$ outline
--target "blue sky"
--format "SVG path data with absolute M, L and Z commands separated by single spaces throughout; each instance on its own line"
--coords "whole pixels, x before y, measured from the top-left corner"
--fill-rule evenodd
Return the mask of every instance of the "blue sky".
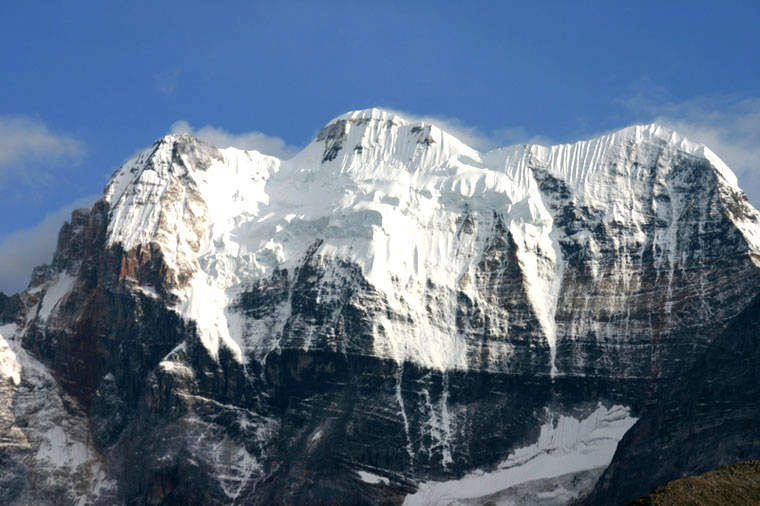
M 661 120 L 716 151 L 735 171 L 754 205 L 760 204 L 760 64 L 760 2 L 366 2 L 358 1 L 294 2 L 2 2 L 0 10 L 0 217 L 0 291 L 14 291 L 26 286 L 32 264 L 49 261 L 57 229 L 73 207 L 90 204 L 101 191 L 111 172 L 132 153 L 172 130 L 192 131 L 222 142 L 236 143 L 281 155 L 303 147 L 329 119 L 352 109 L 380 106 L 434 118 L 481 149 L 527 141 L 569 142 L 635 123 Z

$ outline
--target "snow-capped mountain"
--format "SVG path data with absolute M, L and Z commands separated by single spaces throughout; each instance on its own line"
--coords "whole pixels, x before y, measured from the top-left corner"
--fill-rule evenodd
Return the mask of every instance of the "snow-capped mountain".
M 518 146 L 481 154 L 434 126 L 410 123 L 388 112 L 375 109 L 346 114 L 331 122 L 305 150 L 288 162 L 234 149 L 218 150 L 186 137 L 169 136 L 125 165 L 110 181 L 103 198 L 111 207 L 107 245 L 120 244 L 126 251 L 155 244 L 167 264 L 168 285 L 160 287 L 178 296 L 177 312 L 197 323 L 202 340 L 213 356 L 224 345 L 242 362 L 281 347 L 322 348 L 327 334 L 309 325 L 296 334 L 283 328 L 301 322 L 293 316 L 292 300 L 283 300 L 266 319 L 248 319 L 233 308 L 250 287 L 288 270 L 290 283 L 305 258 L 330 269 L 319 281 L 318 305 L 332 311 L 325 324 L 337 323 L 343 292 L 328 285 L 345 282 L 346 270 L 333 267 L 344 262 L 365 281 L 384 307 L 373 318 L 369 344 L 360 352 L 442 370 L 480 367 L 490 370 L 513 370 L 523 334 L 531 334 L 528 343 L 548 348 L 542 364 L 531 364 L 530 371 L 573 374 L 581 364 L 561 367 L 568 357 L 557 358 L 558 342 L 576 342 L 589 334 L 626 335 L 640 323 L 625 317 L 637 295 L 656 287 L 642 279 L 642 263 L 650 264 L 659 282 L 666 277 L 665 291 L 648 305 L 661 315 L 656 325 L 668 332 L 674 303 L 687 295 L 675 292 L 704 287 L 698 271 L 690 286 L 674 282 L 685 256 L 696 256 L 694 266 L 713 260 L 708 255 L 726 256 L 720 245 L 760 253 L 760 236 L 754 224 L 758 214 L 732 216 L 737 235 L 730 245 L 711 239 L 705 230 L 739 191 L 734 175 L 708 148 L 690 143 L 658 125 L 634 127 L 591 141 L 555 147 Z M 502 255 L 512 255 L 523 279 L 513 293 L 526 310 L 506 311 L 489 298 L 484 261 L 495 246 Z M 570 283 L 581 274 L 592 278 L 583 287 L 583 307 L 592 304 L 588 315 L 569 323 L 557 311 L 580 302 Z M 596 293 L 611 283 L 612 298 Z M 362 345 L 341 339 L 341 350 Z M 701 241 L 693 252 L 691 240 Z M 592 295 L 604 300 L 586 302 Z
M 288 161 L 234 148 L 220 149 L 186 135 L 168 135 L 118 169 L 91 211 L 77 210 L 62 230 L 53 263 L 35 270 L 29 289 L 3 302 L 0 355 L 9 409 L 0 419 L 17 438 L 6 459 L 18 470 L 1 489 L 8 503 L 41 502 L 52 486 L 65 488 L 65 502 L 152 504 L 219 503 L 389 502 L 466 501 L 468 496 L 434 495 L 458 487 L 445 482 L 483 477 L 492 500 L 508 502 L 513 495 L 560 505 L 588 491 L 611 458 L 617 443 L 659 384 L 680 376 L 757 296 L 760 285 L 760 214 L 749 205 L 732 172 L 713 152 L 659 125 L 634 126 L 591 140 L 556 146 L 519 145 L 481 153 L 433 125 L 372 108 L 333 119 L 305 149 Z M 50 425 L 22 392 L 42 388 L 56 413 L 77 412 L 71 423 Z M 534 474 L 525 462 L 541 462 L 552 469 Z M 61 484 L 56 472 L 81 477 L 73 484 Z M 44 443 L 57 457 L 40 457 Z M 85 447 L 71 458 L 72 441 Z

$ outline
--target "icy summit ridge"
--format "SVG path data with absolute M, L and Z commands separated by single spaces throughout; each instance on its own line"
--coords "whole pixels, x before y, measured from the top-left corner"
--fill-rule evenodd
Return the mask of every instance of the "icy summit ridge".
M 677 246 L 672 235 L 663 234 L 647 239 L 643 231 L 648 212 L 642 205 L 652 198 L 653 180 L 662 192 L 671 192 L 671 164 L 683 155 L 707 160 L 718 184 L 739 192 L 733 173 L 711 151 L 658 124 L 632 126 L 591 140 L 555 146 L 517 145 L 481 153 L 430 123 L 409 121 L 394 113 L 377 108 L 346 113 L 329 122 L 308 146 L 289 161 L 235 148 L 218 149 L 189 135 L 166 136 L 119 168 L 103 193 L 111 211 L 107 241 L 128 251 L 138 246 L 157 245 L 175 275 L 176 310 L 197 323 L 201 339 L 214 356 L 223 344 L 242 362 L 251 354 L 260 356 L 283 345 L 280 338 L 268 339 L 231 308 L 247 285 L 285 270 L 292 279 L 307 255 L 357 266 L 366 280 L 396 313 L 406 315 L 411 324 L 379 314 L 374 323 L 374 354 L 402 361 L 408 359 L 437 369 L 468 368 L 468 343 L 457 320 L 457 292 L 489 310 L 491 320 L 507 319 L 474 282 L 497 229 L 510 237 L 526 295 L 551 354 L 551 374 L 559 372 L 554 362 L 559 336 L 556 315 L 566 268 L 562 242 L 572 241 L 592 251 L 599 248 L 590 231 L 599 223 L 623 224 L 632 231 L 631 247 L 642 248 L 649 240 L 665 261 L 676 262 Z M 577 209 L 586 209 L 585 227 L 570 237 L 557 220 L 568 198 Z M 515 351 L 510 343 L 489 343 L 487 367 L 503 368 Z M 292 319 L 292 307 L 280 306 L 266 332 L 282 333 Z M 759 250 L 760 238 L 754 217 L 740 227 L 751 248 Z M 674 206 L 662 216 L 677 226 Z M 433 309 L 425 300 L 433 289 L 437 293 Z M 309 338 L 301 346 L 312 346 Z
M 531 158 L 545 162 L 555 152 L 583 152 L 593 148 L 598 154 L 627 142 L 636 145 L 647 143 L 666 144 L 679 151 L 708 159 L 730 184 L 737 186 L 736 176 L 706 145 L 690 141 L 665 125 L 656 122 L 631 126 L 586 140 L 549 146 L 534 144 L 518 144 L 481 152 L 469 146 L 451 134 L 426 120 L 410 121 L 398 113 L 378 108 L 346 112 L 327 123 L 309 145 L 291 159 L 282 161 L 306 170 L 311 165 L 336 165 L 343 170 L 349 169 L 351 165 L 368 164 L 371 169 L 378 170 L 377 161 L 403 165 L 416 170 L 430 169 L 432 165 L 441 164 L 453 156 L 463 158 L 472 165 L 499 171 L 505 170 L 503 158 L 513 158 L 514 153 L 527 152 Z M 153 146 L 137 155 L 137 159 L 148 160 L 157 156 L 166 158 L 166 151 L 176 150 L 175 146 L 189 143 L 206 144 L 189 134 L 168 134 L 155 142 Z M 107 188 L 113 186 L 114 180 L 129 184 L 117 170 Z M 264 156 L 255 151 L 243 151 L 249 157 Z M 434 152 L 426 158 L 414 153 L 418 151 Z M 242 151 L 231 147 L 220 151 L 225 152 Z M 593 170 L 594 164 L 584 164 Z
M 580 147 L 592 144 L 608 148 L 626 141 L 636 144 L 649 143 L 665 143 L 685 153 L 704 157 L 716 163 L 716 168 L 722 171 L 727 170 L 726 178 L 736 185 L 736 178 L 721 160 L 705 145 L 691 141 L 669 127 L 659 122 L 634 125 L 593 137 L 585 140 L 548 146 L 536 144 L 520 144 L 510 145 L 485 151 L 479 151 L 463 142 L 454 135 L 438 127 L 435 123 L 424 119 L 418 120 L 407 120 L 402 114 L 379 108 L 372 108 L 360 110 L 350 111 L 331 120 L 304 151 L 308 150 L 312 145 L 322 143 L 329 144 L 330 140 L 352 136 L 362 140 L 370 139 L 373 132 L 382 127 L 396 127 L 399 131 L 398 135 L 382 137 L 382 141 L 389 144 L 400 141 L 406 142 L 405 137 L 416 137 L 417 143 L 439 150 L 443 150 L 454 156 L 466 156 L 485 164 L 498 153 L 508 152 L 516 150 L 529 150 L 536 156 L 544 156 L 554 150 L 567 149 L 571 146 Z M 366 146 L 359 142 L 353 145 L 355 151 L 361 153 Z M 337 158 L 338 150 L 329 153 L 329 161 Z M 342 155 L 347 157 L 351 155 L 347 150 Z

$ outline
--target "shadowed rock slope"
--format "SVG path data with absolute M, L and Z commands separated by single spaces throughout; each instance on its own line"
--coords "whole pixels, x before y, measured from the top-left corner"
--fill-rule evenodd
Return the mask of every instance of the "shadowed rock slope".
M 611 464 L 605 472 L 589 502 L 593 504 L 625 504 L 672 480 L 705 472 L 720 466 L 760 458 L 760 343 L 760 296 L 712 343 L 704 355 L 687 374 L 680 378 L 669 388 L 664 388 L 659 400 L 644 411 L 640 419 L 621 441 Z

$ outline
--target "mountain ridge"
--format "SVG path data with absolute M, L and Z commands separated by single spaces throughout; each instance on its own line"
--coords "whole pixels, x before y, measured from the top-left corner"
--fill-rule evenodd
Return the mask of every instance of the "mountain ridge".
M 431 281 L 454 289 L 470 260 L 448 272 L 418 262 L 393 262 L 387 252 L 395 249 L 406 259 L 421 257 L 439 267 L 454 258 L 454 252 L 436 253 L 450 247 L 452 220 L 430 222 L 434 209 L 449 208 L 448 215 L 505 208 L 503 224 L 517 240 L 516 254 L 528 281 L 526 291 L 552 352 L 556 354 L 554 315 L 561 280 L 562 254 L 555 230 L 551 199 L 542 193 L 534 168 L 544 170 L 550 178 L 561 180 L 577 201 L 616 222 L 632 221 L 625 214 L 636 213 L 636 198 L 648 198 L 645 188 L 633 189 L 635 174 L 596 174 L 592 168 L 603 166 L 606 157 L 619 157 L 619 152 L 640 145 L 655 145 L 657 149 L 706 158 L 716 177 L 716 186 L 739 192 L 733 173 L 705 147 L 695 144 L 656 124 L 630 127 L 600 138 L 547 148 L 537 146 L 504 148 L 482 156 L 450 135 L 424 122 L 413 123 L 386 111 L 372 109 L 347 113 L 331 121 L 307 148 L 287 161 L 231 149 L 217 150 L 187 136 L 168 136 L 158 142 L 149 157 L 142 154 L 124 166 L 145 164 L 140 173 L 146 181 L 123 182 L 129 177 L 124 168 L 115 174 L 104 195 L 113 205 L 109 244 L 121 242 L 128 251 L 139 244 L 157 242 L 180 279 L 208 275 L 197 283 L 199 291 L 215 277 L 198 268 L 196 257 L 214 248 L 204 236 L 203 217 L 214 219 L 213 229 L 223 229 L 242 215 L 250 216 L 246 236 L 260 237 L 258 244 L 229 241 L 232 250 L 221 252 L 227 262 L 242 251 L 254 256 L 243 268 L 253 280 L 267 275 L 299 258 L 319 239 L 321 253 L 347 259 L 360 266 L 364 277 L 386 294 L 394 292 L 393 276 L 402 283 Z M 243 360 L 245 339 L 225 332 L 224 314 L 202 315 L 190 304 L 181 312 L 194 314 L 201 327 L 218 329 L 207 340 L 212 350 L 223 341 Z M 399 244 L 386 230 L 388 226 L 422 235 L 421 227 L 445 230 L 434 238 L 437 244 L 416 244 L 412 235 Z M 438 345 L 462 347 L 439 334 L 438 342 L 418 342 L 413 353 L 419 356 Z M 751 249 L 760 251 L 760 233 L 756 227 L 739 227 Z M 244 283 L 245 275 L 234 269 L 218 274 L 227 279 L 217 286 L 224 292 L 236 278 Z M 457 363 L 451 356 L 435 357 L 428 354 L 422 362 L 446 368 Z M 255 215 L 275 212 L 268 230 L 253 223 Z M 140 199 L 167 199 L 163 209 L 141 207 Z M 406 353 L 402 344 L 390 342 L 390 354 L 400 360 Z M 194 176 L 170 174 L 175 165 L 195 168 Z M 118 204 L 130 188 L 137 192 L 132 203 Z M 187 176 L 200 177 L 187 187 L 175 182 Z M 169 201 L 173 191 L 183 195 L 184 203 Z M 218 194 L 217 187 L 234 187 L 241 191 Z M 223 306 L 226 295 L 218 292 L 211 297 Z M 496 163 L 497 170 L 489 169 L 481 158 Z M 158 182 L 150 169 L 161 166 Z M 214 240 L 226 242 L 229 237 L 219 233 Z M 193 159 L 182 162 L 182 148 Z M 229 169 L 218 168 L 208 173 L 217 161 Z M 416 216 L 408 216 L 401 208 L 407 206 Z M 284 243 L 295 240 L 299 243 L 294 249 Z M 228 211 L 228 202 L 241 202 Z M 149 193 L 160 187 L 163 194 Z M 525 252 L 537 248 L 536 256 Z M 301 203 L 291 200 L 298 193 Z
M 656 125 L 633 127 L 597 139 L 556 147 L 515 146 L 481 154 L 433 126 L 408 122 L 377 109 L 349 113 L 330 122 L 307 148 L 288 161 L 232 148 L 220 149 L 188 135 L 166 136 L 116 170 L 100 199 L 90 210 L 78 210 L 61 230 L 53 264 L 36 269 L 28 289 L 1 303 L 0 354 L 4 381 L 0 394 L 11 408 L 0 416 L 16 446 L 0 447 L 0 461 L 14 463 L 1 499 L 8 503 L 41 502 L 54 485 L 73 503 L 86 496 L 96 503 L 313 503 L 335 501 L 400 503 L 422 485 L 433 491 L 456 488 L 456 480 L 490 479 L 505 472 L 522 495 L 536 499 L 553 486 L 564 488 L 548 505 L 582 496 L 602 473 L 621 435 L 636 421 L 657 390 L 699 360 L 716 337 L 752 304 L 760 288 L 759 215 L 747 202 L 729 170 L 706 149 Z M 527 455 L 554 463 L 592 448 L 596 457 L 577 469 L 578 481 L 552 466 L 539 484 L 519 480 Z M 42 391 L 55 420 L 73 414 L 62 435 L 35 414 L 34 390 Z M 77 472 L 79 493 L 59 478 Z

